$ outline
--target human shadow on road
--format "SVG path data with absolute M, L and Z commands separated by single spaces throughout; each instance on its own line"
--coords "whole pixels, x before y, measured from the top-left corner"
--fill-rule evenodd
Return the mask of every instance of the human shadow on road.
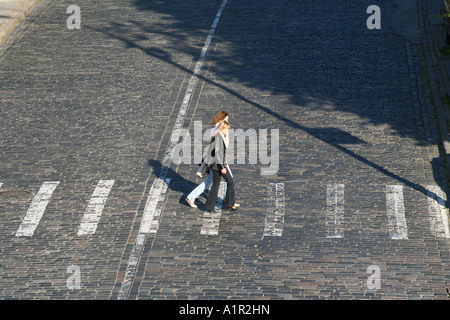
M 164 170 L 168 170 L 163 174 L 164 179 L 171 179 L 167 187 L 171 190 L 182 194 L 179 199 L 179 203 L 187 206 L 188 205 L 185 199 L 188 194 L 200 183 L 204 180 L 199 179 L 195 182 L 188 180 L 169 167 L 168 168 L 164 168 Z M 161 176 L 161 172 L 163 168 L 161 162 L 157 160 L 149 159 L 147 164 L 152 167 L 155 178 L 159 179 Z M 197 201 L 196 204 L 199 204 L 199 209 L 204 210 L 204 203 L 200 204 Z M 204 191 L 201 196 L 206 197 L 208 192 Z

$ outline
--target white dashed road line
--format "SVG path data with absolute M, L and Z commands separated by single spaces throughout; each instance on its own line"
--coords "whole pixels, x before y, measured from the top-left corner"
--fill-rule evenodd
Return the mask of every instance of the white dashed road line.
M 345 204 L 344 199 L 344 191 L 345 187 L 344 184 L 336 184 L 332 185 L 327 185 L 327 209 L 326 214 L 327 238 L 344 238 L 344 229 L 343 229 Z
M 32 236 L 41 219 L 50 200 L 53 192 L 58 185 L 59 185 L 59 181 L 53 181 L 51 182 L 44 182 L 38 192 L 35 196 L 28 211 L 16 233 L 16 237 L 25 236 Z
M 448 215 L 447 210 L 445 206 L 446 197 L 443 191 L 440 187 L 433 185 L 427 186 L 428 202 L 429 210 L 431 217 L 432 228 L 436 234 L 437 237 L 441 237 L 450 238 L 449 228 L 448 223 Z
M 265 221 L 264 236 L 282 236 L 284 224 L 285 206 L 285 202 L 284 183 L 269 183 L 268 187 L 267 206 L 266 218 Z
M 100 180 L 96 188 L 93 193 L 85 212 L 77 234 L 80 235 L 90 235 L 95 233 L 98 224 L 105 204 L 108 196 L 113 185 L 115 181 L 113 180 Z
M 391 239 L 408 239 L 407 223 L 406 223 L 404 203 L 403 192 L 403 186 L 399 185 L 386 185 L 386 203 L 388 222 L 389 232 Z
M 226 182 L 221 181 L 219 188 L 218 197 L 216 203 L 216 209 L 211 213 L 205 211 L 202 221 L 202 225 L 201 229 L 200 234 L 205 235 L 218 235 L 220 221 L 224 200 L 223 201 L 226 191 Z

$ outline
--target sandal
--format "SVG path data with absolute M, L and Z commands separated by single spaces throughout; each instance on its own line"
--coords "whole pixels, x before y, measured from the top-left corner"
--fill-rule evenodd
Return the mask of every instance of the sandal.
M 190 200 L 187 198 L 185 199 L 187 203 L 188 203 L 190 207 L 195 208 L 197 208 L 197 204 L 196 206 L 195 203 Z

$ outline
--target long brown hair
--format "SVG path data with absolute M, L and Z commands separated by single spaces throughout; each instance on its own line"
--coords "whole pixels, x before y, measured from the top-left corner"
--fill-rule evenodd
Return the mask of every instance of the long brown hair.
M 224 111 L 219 111 L 214 118 L 211 123 L 212 126 L 214 126 L 218 123 L 223 120 L 228 116 L 228 112 Z

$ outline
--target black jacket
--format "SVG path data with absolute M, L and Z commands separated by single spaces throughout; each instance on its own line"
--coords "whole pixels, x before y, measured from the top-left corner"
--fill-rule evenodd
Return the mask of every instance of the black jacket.
M 204 160 L 209 164 L 211 169 L 218 171 L 220 171 L 224 168 L 226 168 L 226 146 L 221 134 L 217 133 L 213 138 L 213 140 L 209 146 L 208 156 Z

